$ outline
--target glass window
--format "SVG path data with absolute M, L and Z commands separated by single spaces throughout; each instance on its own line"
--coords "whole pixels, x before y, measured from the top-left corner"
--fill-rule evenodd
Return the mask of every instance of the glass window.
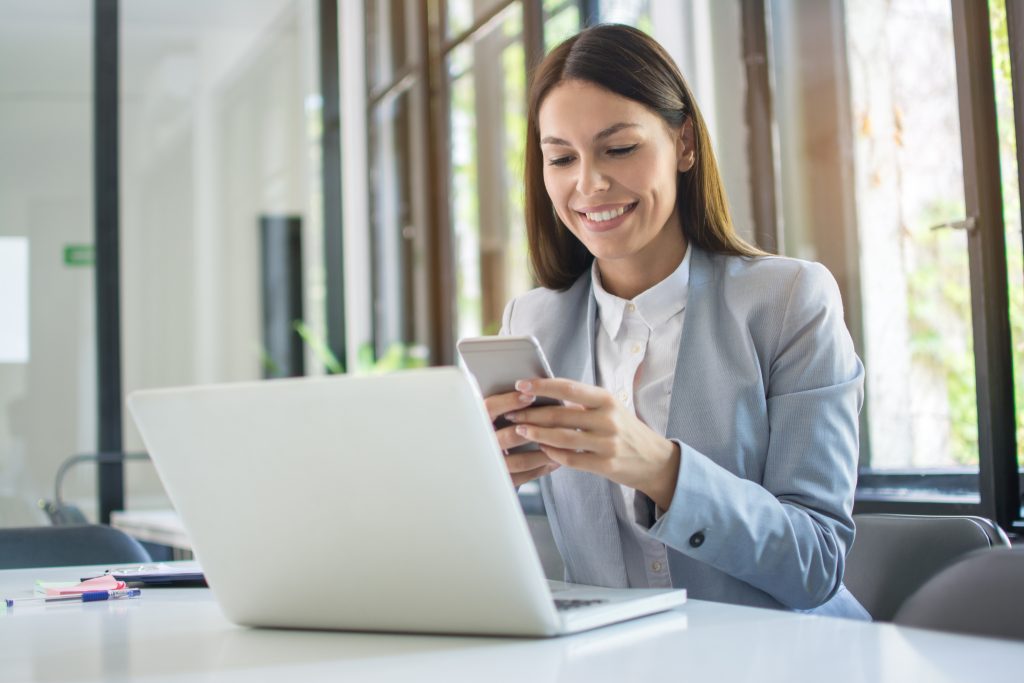
M 545 52 L 549 51 L 566 39 L 579 32 L 581 25 L 581 20 L 578 0 L 544 0 L 543 5 L 545 15 L 544 34 Z
M 458 330 L 459 337 L 497 333 L 504 305 L 513 296 L 533 287 L 528 265 L 523 211 L 522 166 L 524 157 L 526 81 L 521 4 L 513 3 L 496 18 L 451 51 L 446 65 L 450 80 L 451 194 L 453 231 L 455 236 Z
M 967 240 L 960 128 L 951 7 L 945 0 L 872 0 L 835 7 L 777 0 L 771 6 L 776 116 L 778 131 L 784 253 L 824 263 L 836 276 L 845 301 L 847 322 L 866 368 L 866 400 L 862 418 L 862 473 L 931 473 L 962 476 L 951 495 L 964 502 L 978 502 L 978 422 Z M 821 35 L 842 37 L 823 42 Z
M 491 14 L 500 11 L 503 5 L 512 4 L 511 0 L 447 0 L 446 4 L 447 10 L 447 37 L 454 38 L 468 30 L 477 22 Z
M 361 350 L 359 369 L 367 369 L 375 362 L 415 365 L 427 360 L 429 339 L 429 286 L 426 250 L 427 220 L 422 175 L 415 171 L 424 167 L 422 143 L 425 138 L 425 124 L 420 117 L 422 92 L 419 83 L 376 104 L 371 121 L 371 249 L 373 257 L 374 348 Z
M 424 19 L 421 5 L 393 0 L 377 0 L 366 4 L 367 61 L 370 79 L 366 96 L 368 101 L 369 231 L 370 291 L 362 294 L 372 301 L 370 336 L 361 335 L 351 369 L 356 371 L 389 370 L 426 364 L 430 358 L 432 296 L 434 289 L 429 270 L 430 215 L 426 199 L 429 166 L 426 157 L 428 128 L 425 77 L 418 47 Z
M 977 416 L 966 231 L 940 226 L 965 215 L 959 115 L 950 7 L 946 2 L 849 3 L 846 13 L 855 147 L 855 177 L 859 256 L 870 445 L 869 464 L 873 469 L 926 468 L 978 468 Z M 794 233 L 793 246 L 809 243 Z
M 391 86 L 402 71 L 419 60 L 419 40 L 420 32 L 418 24 L 420 17 L 418 4 L 399 0 L 368 0 L 365 4 L 366 38 L 366 63 L 368 84 L 372 92 Z
M 95 310 L 92 259 L 93 227 L 92 114 L 92 4 L 65 0 L 43 3 L 32 0 L 5 0 L 0 31 L 0 195 L 0 526 L 31 526 L 48 522 L 37 502 L 53 498 L 54 477 L 60 463 L 72 454 L 96 451 L 96 403 Z M 96 519 L 95 467 L 78 467 L 65 482 L 63 497 Z
M 599 0 L 598 4 L 601 23 L 619 23 L 634 26 L 648 34 L 655 34 L 651 19 L 650 0 Z

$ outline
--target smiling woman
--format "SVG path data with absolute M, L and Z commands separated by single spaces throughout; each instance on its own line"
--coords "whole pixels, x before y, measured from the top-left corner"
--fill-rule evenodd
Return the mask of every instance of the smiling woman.
M 706 124 L 684 79 L 662 46 L 641 32 L 624 26 L 604 26 L 582 33 L 556 47 L 536 70 L 530 95 L 526 151 L 526 210 L 533 268 L 541 285 L 559 290 L 570 287 L 596 256 L 577 229 L 587 225 L 592 236 L 599 223 L 584 214 L 641 210 L 635 222 L 664 227 L 669 221 L 691 241 L 711 252 L 750 256 L 763 253 L 736 236 Z M 563 199 L 566 181 L 579 174 L 580 195 L 571 209 Z M 568 227 L 576 239 L 568 239 L 558 222 Z M 642 187 L 647 197 L 628 197 Z M 602 188 L 604 183 L 614 183 L 616 187 Z M 683 252 L 676 250 L 677 264 Z M 583 201 L 585 196 L 603 198 Z
M 853 541 L 852 507 L 858 448 L 858 415 L 863 393 L 863 369 L 844 325 L 838 289 L 830 273 L 819 264 L 765 255 L 736 236 L 704 122 L 683 78 L 667 53 L 647 35 L 626 26 L 606 25 L 590 28 L 556 47 L 538 67 L 531 88 L 527 130 L 526 215 L 531 260 L 542 287 L 515 298 L 505 309 L 502 332 L 536 337 L 546 351 L 555 379 L 522 378 L 513 392 L 486 397 L 491 418 L 506 417 L 511 424 L 496 431 L 504 450 L 534 441 L 538 448 L 508 456 L 506 463 L 515 485 L 537 479 L 569 581 L 618 587 L 684 587 L 696 598 L 863 618 L 868 615 L 842 584 L 846 554 Z M 558 399 L 559 405 L 536 405 L 537 396 Z
M 676 209 L 676 173 L 686 173 L 694 164 L 693 127 L 688 121 L 676 130 L 641 104 L 584 81 L 570 80 L 552 88 L 540 109 L 541 148 L 547 158 L 544 168 L 544 183 L 558 218 L 601 264 L 602 281 L 608 291 L 624 298 L 631 298 L 668 276 L 682 260 L 686 245 Z

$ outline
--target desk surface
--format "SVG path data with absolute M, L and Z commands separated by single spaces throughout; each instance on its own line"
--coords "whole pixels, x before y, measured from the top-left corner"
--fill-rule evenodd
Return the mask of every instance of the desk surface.
M 1024 644 L 736 606 L 694 600 L 678 610 L 569 637 L 539 640 L 288 631 L 243 628 L 226 621 L 208 589 L 144 589 L 141 599 L 93 603 L 67 603 L 0 612 L 0 681 L 311 681 L 374 680 L 514 681 L 524 683 L 659 680 L 690 681 L 900 681 L 1018 680 L 1024 663 Z M 88 574 L 86 569 L 0 570 L 0 597 L 29 596 L 35 580 L 71 580 Z

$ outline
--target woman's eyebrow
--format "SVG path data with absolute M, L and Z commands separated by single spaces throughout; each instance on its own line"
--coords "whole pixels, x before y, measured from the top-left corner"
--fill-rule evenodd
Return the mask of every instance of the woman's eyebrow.
M 609 137 L 624 129 L 630 128 L 639 127 L 639 124 L 635 123 L 620 122 L 612 125 L 602 130 L 595 135 L 593 139 L 596 141 Z M 541 140 L 541 144 L 549 144 L 570 147 L 573 145 L 563 139 L 551 136 L 547 136 Z
M 624 129 L 630 128 L 639 127 L 639 123 L 634 123 L 620 122 L 606 128 L 601 131 L 594 136 L 594 142 L 608 137 Z

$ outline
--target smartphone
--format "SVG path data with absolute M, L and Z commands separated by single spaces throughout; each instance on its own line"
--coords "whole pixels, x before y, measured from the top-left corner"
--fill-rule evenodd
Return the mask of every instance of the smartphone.
M 461 339 L 456 346 L 468 369 L 476 380 L 484 397 L 515 391 L 515 381 L 522 379 L 553 377 L 552 373 L 539 343 L 533 336 L 487 336 Z M 539 396 L 528 407 L 551 405 L 562 405 L 561 401 Z M 537 449 L 535 444 L 527 443 L 509 450 L 510 453 Z M 502 415 L 494 423 L 496 430 L 511 425 Z

